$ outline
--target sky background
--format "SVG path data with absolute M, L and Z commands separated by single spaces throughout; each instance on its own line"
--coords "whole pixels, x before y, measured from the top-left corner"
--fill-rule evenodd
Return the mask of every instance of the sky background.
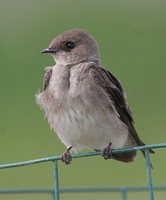
M 91 34 L 99 43 L 103 65 L 114 73 L 121 81 L 127 92 L 128 102 L 134 113 L 136 123 L 136 127 L 142 140 L 148 144 L 162 143 L 166 142 L 166 106 L 165 108 L 166 97 L 166 1 L 162 0 L 106 0 L 102 1 L 98 0 L 70 0 L 66 1 L 54 0 L 1 0 L 0 3 L 0 164 L 16 162 L 50 156 L 59 155 L 66 149 L 61 143 L 54 132 L 50 130 L 47 120 L 44 119 L 44 115 L 35 102 L 35 94 L 38 90 L 42 90 L 44 70 L 46 66 L 55 65 L 52 57 L 48 55 L 43 55 L 39 52 L 48 46 L 53 37 L 64 31 L 76 28 L 84 29 Z M 139 152 L 136 161 L 130 164 L 114 161 L 105 161 L 101 157 L 77 159 L 73 160 L 72 165 L 68 166 L 60 163 L 60 187 L 103 186 L 126 186 L 147 185 L 147 181 L 145 165 L 145 161 Z M 12 169 L 0 170 L 0 188 L 53 188 L 53 167 L 51 163 L 46 163 L 25 167 Z M 154 185 L 161 185 L 166 184 L 165 163 L 165 150 L 156 150 L 156 154 L 151 156 L 154 168 L 153 173 Z M 107 193 L 103 194 L 98 193 L 96 194 L 63 194 L 61 199 L 81 200 L 86 198 L 87 200 L 112 199 L 120 199 L 120 195 Z M 1 194 L 0 199 L 3 200 L 29 199 L 34 200 L 49 200 L 52 198 L 48 195 L 13 195 L 9 196 Z M 135 200 L 148 199 L 148 193 L 135 194 L 131 193 L 129 200 L 134 198 Z M 166 192 L 160 194 L 156 192 L 156 199 L 165 199 Z

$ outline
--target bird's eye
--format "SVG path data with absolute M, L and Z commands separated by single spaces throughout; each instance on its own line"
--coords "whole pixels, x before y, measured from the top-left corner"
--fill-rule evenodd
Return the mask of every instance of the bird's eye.
M 75 48 L 75 43 L 70 41 L 68 42 L 67 43 L 66 41 L 65 46 L 67 50 L 71 50 L 71 49 Z

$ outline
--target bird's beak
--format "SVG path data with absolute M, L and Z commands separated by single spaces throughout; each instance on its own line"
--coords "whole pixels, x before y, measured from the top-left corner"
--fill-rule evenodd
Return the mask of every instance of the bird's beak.
M 40 52 L 43 53 L 56 53 L 57 51 L 57 49 L 51 48 L 48 48 L 44 49 Z

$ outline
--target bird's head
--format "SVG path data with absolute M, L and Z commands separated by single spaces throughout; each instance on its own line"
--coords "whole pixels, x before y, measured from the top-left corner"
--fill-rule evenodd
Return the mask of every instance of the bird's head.
M 98 46 L 94 38 L 84 31 L 79 29 L 75 29 L 68 31 L 64 32 L 53 39 L 51 43 L 47 49 L 42 50 L 42 53 L 50 53 L 52 54 L 54 59 L 57 64 L 68 65 L 76 64 L 77 63 L 87 61 L 96 61 L 98 62 L 100 58 Z

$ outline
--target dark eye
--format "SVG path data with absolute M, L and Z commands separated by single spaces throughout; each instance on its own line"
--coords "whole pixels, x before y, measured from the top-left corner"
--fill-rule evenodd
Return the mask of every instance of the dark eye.
M 71 50 L 71 49 L 75 48 L 75 43 L 70 41 L 68 42 L 67 43 L 66 41 L 65 46 L 67 50 Z

